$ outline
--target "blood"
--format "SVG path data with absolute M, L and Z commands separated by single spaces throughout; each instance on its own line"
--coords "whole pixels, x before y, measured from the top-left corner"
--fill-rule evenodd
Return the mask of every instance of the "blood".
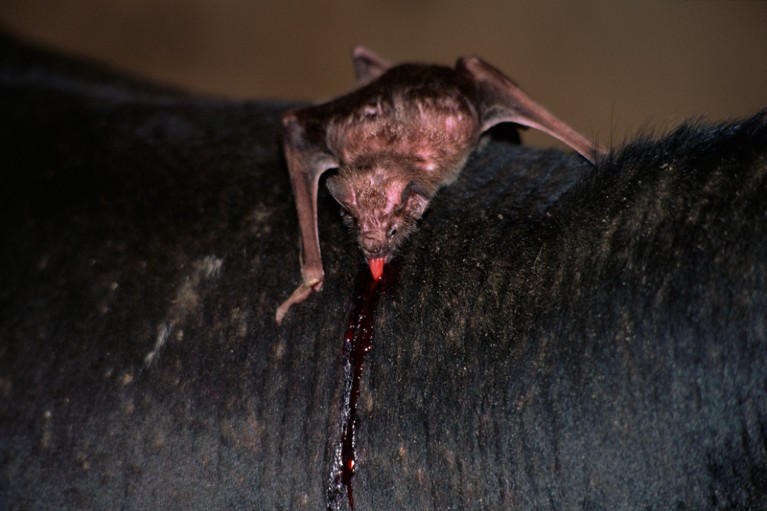
M 344 388 L 342 412 L 342 434 L 340 444 L 337 449 L 328 495 L 329 499 L 329 509 L 339 509 L 340 501 L 344 489 L 348 500 L 349 508 L 354 510 L 353 478 L 357 469 L 356 454 L 358 419 L 357 406 L 361 388 L 361 383 L 365 358 L 373 346 L 373 338 L 375 314 L 379 298 L 393 281 L 391 265 L 386 265 L 382 275 L 375 278 L 366 267 L 361 270 L 357 278 L 354 304 L 348 317 L 343 346 L 344 374 Z

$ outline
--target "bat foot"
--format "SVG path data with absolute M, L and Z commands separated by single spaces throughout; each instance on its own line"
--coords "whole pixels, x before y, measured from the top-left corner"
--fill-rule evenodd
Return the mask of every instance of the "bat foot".
M 275 321 L 278 326 L 281 324 L 284 317 L 292 305 L 300 303 L 304 301 L 314 292 L 320 291 L 324 280 L 315 278 L 308 282 L 304 282 L 298 287 L 294 291 L 289 298 L 282 303 L 277 309 L 275 316 Z

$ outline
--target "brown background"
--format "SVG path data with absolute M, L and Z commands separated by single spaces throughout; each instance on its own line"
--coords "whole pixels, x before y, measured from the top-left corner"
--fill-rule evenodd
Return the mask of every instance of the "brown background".
M 767 106 L 767 3 L 640 2 L 542 2 L 402 0 L 376 1 L 330 0 L 300 1 L 215 0 L 0 0 L 0 24 L 19 35 L 111 63 L 115 66 L 160 81 L 203 92 L 232 97 L 291 99 L 320 99 L 341 93 L 353 84 L 348 52 L 353 45 L 363 43 L 391 60 L 416 60 L 452 63 L 458 55 L 476 54 L 503 69 L 532 96 L 583 132 L 607 144 L 618 145 L 627 137 L 649 128 L 659 133 L 688 118 L 723 119 L 745 116 Z M 536 145 L 554 144 L 542 135 L 525 135 L 527 141 Z

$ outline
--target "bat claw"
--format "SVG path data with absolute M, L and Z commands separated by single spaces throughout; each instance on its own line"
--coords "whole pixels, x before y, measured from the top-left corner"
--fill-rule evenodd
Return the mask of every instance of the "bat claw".
M 307 286 L 311 288 L 311 290 L 317 292 L 321 291 L 322 287 L 323 287 L 324 279 L 320 278 L 314 278 L 303 284 L 303 286 Z

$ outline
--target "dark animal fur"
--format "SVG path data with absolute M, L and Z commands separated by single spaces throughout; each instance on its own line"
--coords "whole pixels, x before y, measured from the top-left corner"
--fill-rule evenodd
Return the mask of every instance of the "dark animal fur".
M 440 193 L 400 256 L 395 295 L 383 299 L 361 398 L 355 497 L 358 509 L 764 509 L 767 505 L 767 271 L 767 121 L 761 113 L 740 123 L 684 126 L 659 140 L 641 140 L 612 155 L 596 170 L 577 156 L 494 142 L 473 156 L 456 184 Z M 320 299 L 302 305 L 302 319 L 274 327 L 272 312 L 295 277 L 296 218 L 277 136 L 283 105 L 209 100 L 149 86 L 3 39 L 0 43 L 0 135 L 3 141 L 0 235 L 0 509 L 341 509 L 345 502 L 325 502 L 325 489 L 339 429 L 342 335 L 360 255 L 339 221 L 336 203 L 326 192 L 320 196 L 320 227 L 328 280 Z

